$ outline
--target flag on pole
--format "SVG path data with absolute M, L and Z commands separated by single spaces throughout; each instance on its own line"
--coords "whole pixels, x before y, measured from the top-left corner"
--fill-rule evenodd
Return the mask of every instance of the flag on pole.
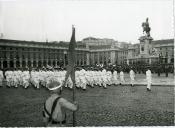
M 73 25 L 72 28 L 72 35 L 69 46 L 68 53 L 68 63 L 67 70 L 65 78 L 63 85 L 64 87 L 67 81 L 69 76 L 70 76 L 73 83 L 73 101 L 75 101 L 75 60 L 76 58 L 75 55 L 76 57 L 75 50 L 76 43 L 75 38 L 75 29 Z M 75 128 L 75 112 L 73 112 L 73 125 Z
M 72 35 L 69 46 L 68 53 L 68 63 L 67 70 L 64 83 L 63 82 L 63 87 L 65 85 L 67 80 L 70 75 L 71 78 L 73 83 L 75 83 L 75 69 L 74 71 L 75 63 L 75 58 L 76 60 L 75 55 L 75 48 L 76 44 L 75 37 L 75 29 L 73 25 L 72 27 Z

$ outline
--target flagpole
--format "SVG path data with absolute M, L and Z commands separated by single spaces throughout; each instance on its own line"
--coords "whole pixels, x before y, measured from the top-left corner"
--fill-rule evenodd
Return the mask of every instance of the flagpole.
M 75 61 L 76 63 L 75 59 L 76 60 L 75 56 L 76 58 L 75 49 L 76 42 L 75 37 L 75 28 L 72 24 L 72 34 L 69 46 L 69 58 L 68 56 L 69 60 L 68 58 L 69 62 L 67 72 L 67 73 L 65 81 L 70 74 L 73 84 L 73 95 L 72 98 L 74 103 L 75 101 L 75 97 L 76 99 L 75 94 Z M 73 127 L 77 126 L 76 125 L 76 122 L 75 113 L 73 110 Z
M 72 80 L 73 84 L 73 101 L 74 103 L 76 98 L 75 93 L 75 61 L 76 63 L 75 59 L 76 61 L 75 54 L 75 41 L 76 43 L 75 38 L 75 28 L 73 24 L 72 27 L 74 35 L 74 42 L 75 40 L 74 45 L 74 50 L 73 54 L 74 52 L 74 57 L 72 61 L 73 61 L 73 67 L 72 74 L 73 80 L 72 78 L 73 82 Z M 75 111 L 73 111 L 73 127 L 77 126 L 76 125 L 76 118 Z
M 75 94 L 75 79 L 73 81 L 73 102 L 75 102 L 75 97 L 76 99 Z M 73 127 L 77 126 L 76 125 L 76 120 L 75 111 L 73 111 Z M 75 78 L 75 67 L 73 67 L 73 77 Z
M 72 28 L 72 34 L 70 42 L 68 52 L 69 50 L 68 55 L 69 53 L 68 58 L 68 62 L 67 71 L 66 73 L 64 82 L 62 86 L 65 86 L 67 80 L 69 76 L 71 77 L 73 84 L 73 95 L 72 98 L 74 103 L 75 101 L 75 97 L 76 99 L 75 94 L 75 61 L 76 63 L 75 59 L 76 61 L 75 55 L 76 57 L 75 50 L 75 43 L 76 45 L 75 36 L 75 29 L 73 25 Z M 76 123 L 75 113 L 73 110 L 73 127 L 75 127 Z

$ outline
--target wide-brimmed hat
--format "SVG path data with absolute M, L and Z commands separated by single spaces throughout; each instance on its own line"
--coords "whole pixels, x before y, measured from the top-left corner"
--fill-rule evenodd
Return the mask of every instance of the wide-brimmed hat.
M 60 89 L 58 88 L 62 87 L 61 83 L 56 81 L 52 81 L 52 82 L 48 84 L 48 89 L 52 91 L 53 90 Z

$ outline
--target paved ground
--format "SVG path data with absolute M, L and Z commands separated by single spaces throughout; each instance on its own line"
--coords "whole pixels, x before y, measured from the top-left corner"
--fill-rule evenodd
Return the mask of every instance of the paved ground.
M 165 74 L 161 74 L 159 78 L 157 74 L 152 74 L 152 83 L 154 87 L 154 85 L 169 86 L 173 86 L 175 85 L 174 76 L 173 74 L 169 74 L 169 76 L 167 77 L 165 77 Z M 146 75 L 144 74 L 136 74 L 135 84 L 140 85 L 146 85 Z M 129 74 L 125 74 L 125 76 L 126 84 L 130 84 L 130 79 Z
M 77 126 L 159 126 L 167 126 L 174 125 L 174 93 L 173 86 L 153 86 L 151 92 L 146 92 L 146 86 L 137 86 L 133 87 L 127 86 L 121 86 L 110 86 L 106 89 L 99 87 L 92 88 L 88 87 L 86 91 L 80 90 L 76 90 L 76 99 L 79 103 L 80 107 L 79 111 L 76 114 Z M 34 126 L 43 126 L 42 119 L 42 107 L 45 100 L 49 95 L 49 91 L 43 88 L 38 90 L 31 87 L 27 89 L 19 88 L 13 88 L 1 87 L 0 90 L 0 111 L 0 126 Z M 64 88 L 63 96 L 70 100 L 72 95 L 72 91 Z M 68 111 L 68 126 L 72 126 L 72 112 Z

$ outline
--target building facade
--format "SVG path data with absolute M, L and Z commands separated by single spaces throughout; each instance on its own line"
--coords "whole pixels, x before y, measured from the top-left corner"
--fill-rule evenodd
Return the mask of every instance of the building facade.
M 8 68 L 20 68 L 35 67 L 39 67 L 48 66 L 57 67 L 58 65 L 64 67 L 67 65 L 68 61 L 68 51 L 67 53 L 68 47 L 68 43 L 66 42 L 51 42 L 53 43 L 45 42 L 35 42 L 25 41 L 9 40 L 1 39 L 0 42 L 0 67 L 1 69 Z M 89 63 L 86 60 L 88 53 L 87 55 L 87 50 L 85 46 L 80 44 L 76 50 L 77 52 L 77 65 L 85 65 Z M 77 44 L 79 43 L 78 41 Z
M 172 39 L 169 39 L 165 40 L 160 40 L 152 41 L 148 44 L 141 43 L 139 44 L 130 45 L 128 49 L 128 55 L 126 60 L 128 65 L 139 64 L 172 64 L 174 63 L 174 40 Z
M 50 66 L 55 67 L 60 66 L 65 67 L 68 63 L 68 48 L 69 42 L 40 42 L 24 41 L 14 40 L 0 39 L 0 69 L 11 68 L 18 68 L 37 67 Z M 76 49 L 76 65 L 81 66 L 101 64 L 106 65 L 112 64 L 119 65 L 128 64 L 128 65 L 132 64 L 136 64 L 141 60 L 137 60 L 137 58 L 140 54 L 141 44 L 131 44 L 123 43 L 121 46 L 121 42 L 116 41 L 112 39 L 101 39 L 89 37 L 77 42 Z M 168 40 L 162 40 L 152 41 L 151 45 L 158 57 L 154 61 L 150 62 L 149 57 L 144 63 L 168 63 L 174 63 L 174 42 L 173 38 Z

